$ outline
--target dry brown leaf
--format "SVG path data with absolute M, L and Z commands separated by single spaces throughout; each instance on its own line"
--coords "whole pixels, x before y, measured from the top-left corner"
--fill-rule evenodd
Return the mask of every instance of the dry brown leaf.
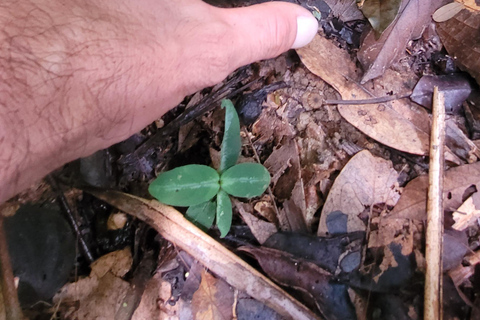
M 378 225 L 378 229 L 371 231 L 369 237 L 369 241 L 368 248 L 378 248 L 387 246 L 391 243 L 395 243 L 400 245 L 402 255 L 406 256 L 412 253 L 414 248 L 414 235 L 416 230 L 410 219 L 391 219 L 387 220 L 382 218 L 372 219 L 372 224 L 376 223 L 379 219 Z
M 353 157 L 347 164 L 336 179 L 332 187 L 322 210 L 318 231 L 318 235 L 323 236 L 329 234 L 329 229 L 326 225 L 330 215 L 340 212 L 347 215 L 346 232 L 365 231 L 366 227 L 364 222 L 359 217 L 359 215 L 374 204 L 383 203 L 390 205 L 394 205 L 398 200 L 399 196 L 396 184 L 397 184 L 398 173 L 392 167 L 391 162 L 374 156 L 369 152 L 365 150 L 360 152 Z
M 130 287 L 129 283 L 120 278 L 127 272 L 131 265 L 132 259 L 129 248 L 111 253 L 100 258 L 93 264 L 91 273 L 88 278 L 81 279 L 76 282 L 65 285 L 58 294 L 52 299 L 56 304 L 61 302 L 60 307 L 66 319 L 90 320 L 91 319 L 114 319 L 117 311 L 121 306 L 122 301 Z
M 453 214 L 453 218 L 455 222 L 452 228 L 456 230 L 463 231 L 468 227 L 477 224 L 477 221 L 480 217 L 480 193 L 476 192 L 472 196 L 468 197 L 465 201 Z
M 115 207 L 134 216 L 150 225 L 166 239 L 185 251 L 203 264 L 208 269 L 226 281 L 232 286 L 247 293 L 254 298 L 264 303 L 286 318 L 305 319 L 305 320 L 318 319 L 316 315 L 273 283 L 267 278 L 183 217 L 184 216 L 173 208 L 152 200 L 152 201 L 115 191 L 107 191 L 89 190 L 90 193 Z
M 141 301 L 134 313 L 131 320 L 144 320 L 148 319 L 163 320 L 179 320 L 179 304 L 172 305 L 168 302 L 171 297 L 171 285 L 168 281 L 162 280 L 162 273 L 158 271 L 147 283 Z
M 476 0 L 454 0 L 457 2 L 461 3 L 467 8 L 472 11 L 476 11 L 476 12 L 480 11 L 480 6 Z
M 464 201 L 468 197 L 476 190 L 480 190 L 480 162 L 461 166 L 450 169 L 445 172 L 444 183 L 444 209 L 450 211 L 456 210 Z M 405 188 L 400 199 L 388 218 L 402 218 L 422 220 L 426 220 L 426 203 L 428 183 L 428 176 L 424 175 L 416 178 L 409 182 Z
M 428 154 L 429 140 L 429 117 L 426 111 L 407 100 L 403 99 L 380 104 L 360 105 L 339 105 L 338 109 L 341 115 L 350 123 L 364 133 L 383 144 L 398 150 L 419 155 Z M 302 61 L 310 71 L 319 76 L 336 89 L 345 100 L 360 99 L 369 99 L 375 96 L 384 96 L 391 91 L 395 94 L 403 94 L 406 88 L 413 88 L 414 83 L 409 83 L 401 80 L 401 75 L 393 71 L 379 81 L 374 81 L 369 89 L 373 89 L 371 95 L 367 89 L 356 82 L 359 77 L 359 72 L 347 52 L 337 47 L 327 39 L 317 35 L 309 45 L 297 50 Z M 396 83 L 404 90 L 388 87 Z
M 232 288 L 227 283 L 220 279 L 218 279 L 204 270 L 202 273 L 201 278 L 202 278 L 199 289 L 194 294 L 192 300 L 192 308 L 194 320 L 227 320 L 233 318 L 233 308 L 234 296 Z
M 280 210 L 278 219 L 281 230 L 296 232 L 306 232 L 307 230 L 305 219 L 306 210 L 305 197 L 303 186 L 303 181 L 301 175 L 301 168 L 297 142 L 293 139 L 288 139 L 277 149 L 273 151 L 264 163 L 269 172 L 273 175 L 272 180 L 273 185 L 272 190 L 277 199 L 283 202 L 283 210 Z
M 364 39 L 362 46 L 358 54 L 358 58 L 364 67 L 365 71 L 361 83 L 365 83 L 368 81 L 383 75 L 384 73 L 399 56 L 404 51 L 408 41 L 414 39 L 418 39 L 423 32 L 425 25 L 431 21 L 431 15 L 437 7 L 436 3 L 429 0 L 404 0 L 400 7 L 399 13 L 396 19 L 382 34 L 377 41 L 374 30 L 371 30 Z
M 450 55 L 456 58 L 456 63 L 459 67 L 461 69 L 468 72 L 480 83 L 480 37 L 478 36 L 480 28 L 480 12 L 471 12 L 465 9 L 446 22 L 437 23 L 437 31 L 443 44 Z
M 245 222 L 249 227 L 252 233 L 259 243 L 263 244 L 270 236 L 278 231 L 277 227 L 273 223 L 262 220 L 249 213 L 253 210 L 251 205 L 243 203 L 235 199 L 232 199 L 232 202 L 235 206 Z
M 358 8 L 356 0 L 326 0 L 326 2 L 331 9 L 333 16 L 337 17 L 344 22 L 355 20 L 361 20 L 365 18 L 362 13 Z

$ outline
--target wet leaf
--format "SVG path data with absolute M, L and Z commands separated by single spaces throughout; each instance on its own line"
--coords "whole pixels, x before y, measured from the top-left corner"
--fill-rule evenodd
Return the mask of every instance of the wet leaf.
M 235 165 L 238 159 L 241 149 L 240 127 L 239 120 L 236 110 L 231 101 L 227 99 L 222 101 L 222 108 L 225 108 L 225 128 L 223 140 L 221 147 L 221 156 L 220 171 L 222 172 L 231 167 Z
M 222 280 L 216 278 L 204 270 L 202 274 L 200 286 L 193 296 L 192 301 L 193 318 L 197 320 L 218 320 L 231 319 L 233 318 L 232 307 L 234 300 L 233 292 L 229 285 Z
M 150 194 L 161 202 L 168 205 L 179 206 L 190 206 L 199 204 L 207 201 L 214 197 L 220 188 L 219 181 L 219 175 L 214 169 L 203 165 L 186 165 L 160 174 L 159 177 L 150 184 L 149 189 Z
M 366 225 L 358 216 L 362 213 L 371 211 L 368 208 L 378 203 L 382 203 L 393 205 L 397 202 L 400 196 L 395 186 L 398 178 L 398 174 L 392 167 L 391 162 L 371 155 L 369 151 L 364 150 L 356 154 L 347 164 L 336 179 L 332 187 L 325 203 L 321 214 L 318 235 L 325 235 L 335 233 L 344 233 L 358 231 L 365 231 Z M 338 227 L 339 219 L 343 216 L 343 227 Z
M 270 175 L 266 168 L 260 164 L 254 163 L 242 163 L 234 166 L 225 171 L 221 176 L 220 180 L 222 189 L 229 194 L 236 197 L 240 197 L 249 198 L 261 195 L 267 188 L 270 182 Z
M 355 312 L 348 296 L 345 285 L 330 282 L 332 276 L 328 273 L 313 263 L 298 259 L 288 253 L 273 249 L 265 248 L 252 248 L 242 247 L 241 250 L 248 252 L 253 255 L 258 261 L 264 272 L 277 282 L 283 285 L 307 294 L 313 299 L 316 305 L 325 319 L 340 319 L 344 320 L 351 319 L 356 319 Z
M 217 226 L 221 233 L 222 238 L 226 236 L 230 229 L 232 221 L 232 204 L 228 194 L 222 190 L 220 190 L 217 195 L 216 219 Z
M 413 92 L 410 98 L 415 102 L 430 110 L 432 105 L 433 90 L 435 86 L 444 93 L 445 99 L 445 110 L 450 113 L 458 111 L 461 107 L 462 103 L 468 98 L 472 90 L 469 81 L 464 76 L 456 74 L 457 75 L 426 75 L 421 78 L 415 87 Z
M 190 206 L 186 212 L 186 217 L 191 221 L 196 224 L 200 225 L 208 229 L 212 226 L 216 213 L 216 201 L 208 201 L 197 205 Z
M 444 185 L 444 208 L 448 211 L 455 211 L 473 192 L 469 189 L 480 190 L 480 162 L 461 166 L 450 169 L 445 172 Z M 428 175 L 422 175 L 409 182 L 405 188 L 400 199 L 391 213 L 388 217 L 395 218 L 402 218 L 422 220 L 426 220 L 426 203 L 428 183 Z
M 394 20 L 400 8 L 401 0 L 365 0 L 362 8 L 362 12 L 369 21 L 374 30 L 375 30 L 379 36 Z
M 316 237 L 298 233 L 277 232 L 270 237 L 262 244 L 266 247 L 283 251 L 290 253 L 298 258 L 313 262 L 322 268 L 332 273 L 338 272 L 338 266 L 352 254 L 356 250 L 360 250 L 365 233 L 359 232 L 330 237 Z M 342 271 L 349 272 L 359 266 L 361 256 L 358 254 L 358 261 L 352 261 L 351 256 L 349 261 L 353 263 L 353 268 L 347 271 L 342 268 Z

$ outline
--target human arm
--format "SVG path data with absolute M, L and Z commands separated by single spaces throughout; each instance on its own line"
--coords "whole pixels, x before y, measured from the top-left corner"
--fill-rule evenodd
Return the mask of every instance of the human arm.
M 312 31 L 314 27 L 308 12 L 301 8 L 287 3 L 266 4 L 242 9 L 217 9 L 197 0 L 166 1 L 162 0 L 107 0 L 103 1 L 81 0 L 26 0 L 14 1 L 6 0 L 0 6 L 0 203 L 63 164 L 126 139 L 179 103 L 185 96 L 205 87 L 218 83 L 238 67 L 257 60 L 273 57 L 289 49 L 295 41 L 299 46 L 310 39 L 297 40 L 297 17 L 302 15 Z M 314 37 L 311 31 L 303 37 Z

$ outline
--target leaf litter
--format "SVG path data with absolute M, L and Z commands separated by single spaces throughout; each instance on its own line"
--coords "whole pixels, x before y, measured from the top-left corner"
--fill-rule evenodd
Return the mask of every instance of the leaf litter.
M 247 126 L 243 127 L 241 162 L 262 162 L 272 175 L 271 192 L 250 200 L 233 200 L 233 229 L 222 241 L 216 228 L 208 230 L 211 238 L 185 220 L 177 217 L 163 220 L 164 228 L 155 222 L 155 215 L 143 215 L 145 202 L 127 200 L 118 195 L 108 199 L 110 203 L 126 201 L 120 206 L 127 212 L 146 222 L 177 246 L 179 253 L 172 259 L 160 254 L 154 264 L 160 265 L 147 283 L 133 318 L 202 319 L 251 318 L 259 314 L 267 314 L 273 319 L 297 312 L 311 319 L 321 315 L 331 319 L 363 319 L 379 313 L 384 319 L 390 314 L 421 318 L 418 283 L 422 283 L 425 266 L 423 239 L 427 188 L 426 168 L 429 146 L 430 112 L 409 99 L 421 75 L 400 66 L 414 54 L 405 50 L 430 22 L 430 15 L 437 5 L 426 1 L 402 1 L 395 19 L 383 12 L 376 18 L 382 20 L 380 31 L 387 26 L 377 41 L 374 31 L 368 31 L 357 58 L 367 67 L 359 69 L 354 51 L 347 51 L 320 33 L 308 47 L 296 50 L 302 63 L 291 53 L 253 65 L 246 71 L 251 78 L 261 76 L 265 86 L 284 81 L 285 87 L 266 94 Z M 472 282 L 478 274 L 475 267 L 480 261 L 478 186 L 480 171 L 477 165 L 480 154 L 461 112 L 453 112 L 448 121 L 444 202 L 445 208 L 444 267 L 455 288 L 447 293 L 462 307 L 446 309 L 446 318 L 461 315 L 465 305 L 472 306 L 468 293 L 480 291 Z M 125 272 L 136 270 L 129 264 L 104 262 L 108 255 L 100 258 L 90 274 L 64 288 L 57 296 L 62 314 L 78 318 L 94 315 L 109 316 L 121 307 L 132 280 Z M 202 164 L 219 167 L 223 125 L 223 111 L 215 110 L 180 128 L 177 140 L 165 141 L 158 162 L 147 162 L 157 170 L 164 171 L 183 164 L 197 153 Z M 362 18 L 354 1 L 328 1 L 332 11 L 324 24 L 333 24 L 338 17 L 347 21 Z M 273 281 L 294 294 L 295 298 L 279 289 L 264 276 L 247 268 L 243 278 L 228 268 L 246 263 L 241 258 L 257 266 Z M 366 100 L 386 97 L 385 101 L 366 104 L 323 104 L 335 100 Z M 281 301 L 289 301 L 291 309 L 270 303 L 263 292 L 274 292 Z M 198 93 L 183 105 L 193 109 L 209 92 Z M 475 77 L 475 59 L 459 65 Z M 429 89 L 414 94 L 428 108 Z M 447 21 L 438 28 L 441 34 L 451 35 L 454 29 Z M 459 96 L 466 95 L 466 88 L 445 80 Z M 86 287 L 77 298 L 68 294 L 73 286 Z M 464 28 L 468 21 L 462 13 L 455 18 Z M 260 92 L 263 84 L 251 88 L 244 96 Z M 160 214 L 171 209 L 150 204 Z M 468 96 L 462 106 L 477 107 Z M 130 188 L 133 192 L 144 198 L 141 187 Z M 231 256 L 224 252 L 224 246 L 238 255 Z M 183 230 L 173 237 L 170 230 Z M 431 53 L 423 52 L 429 64 Z M 197 252 L 188 245 L 204 249 Z M 122 273 L 114 271 L 123 264 Z

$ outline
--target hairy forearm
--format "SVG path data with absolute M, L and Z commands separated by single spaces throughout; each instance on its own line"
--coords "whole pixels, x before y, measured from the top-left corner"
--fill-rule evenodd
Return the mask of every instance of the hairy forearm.
M 145 25 L 140 24 L 136 17 L 124 14 L 130 10 L 123 7 L 120 1 L 104 1 L 101 7 L 88 1 L 58 1 L 35 0 L 4 2 L 0 6 L 0 180 L 0 203 L 64 163 L 88 154 L 122 140 L 152 120 L 152 115 L 145 116 L 135 115 L 144 108 L 151 110 L 153 104 L 160 106 L 157 112 L 158 117 L 177 102 L 183 94 L 182 90 L 168 87 L 171 79 L 158 90 L 153 82 L 162 83 L 162 72 L 157 72 L 154 57 L 161 54 L 161 47 Z M 148 19 L 148 14 L 143 14 L 143 20 Z

